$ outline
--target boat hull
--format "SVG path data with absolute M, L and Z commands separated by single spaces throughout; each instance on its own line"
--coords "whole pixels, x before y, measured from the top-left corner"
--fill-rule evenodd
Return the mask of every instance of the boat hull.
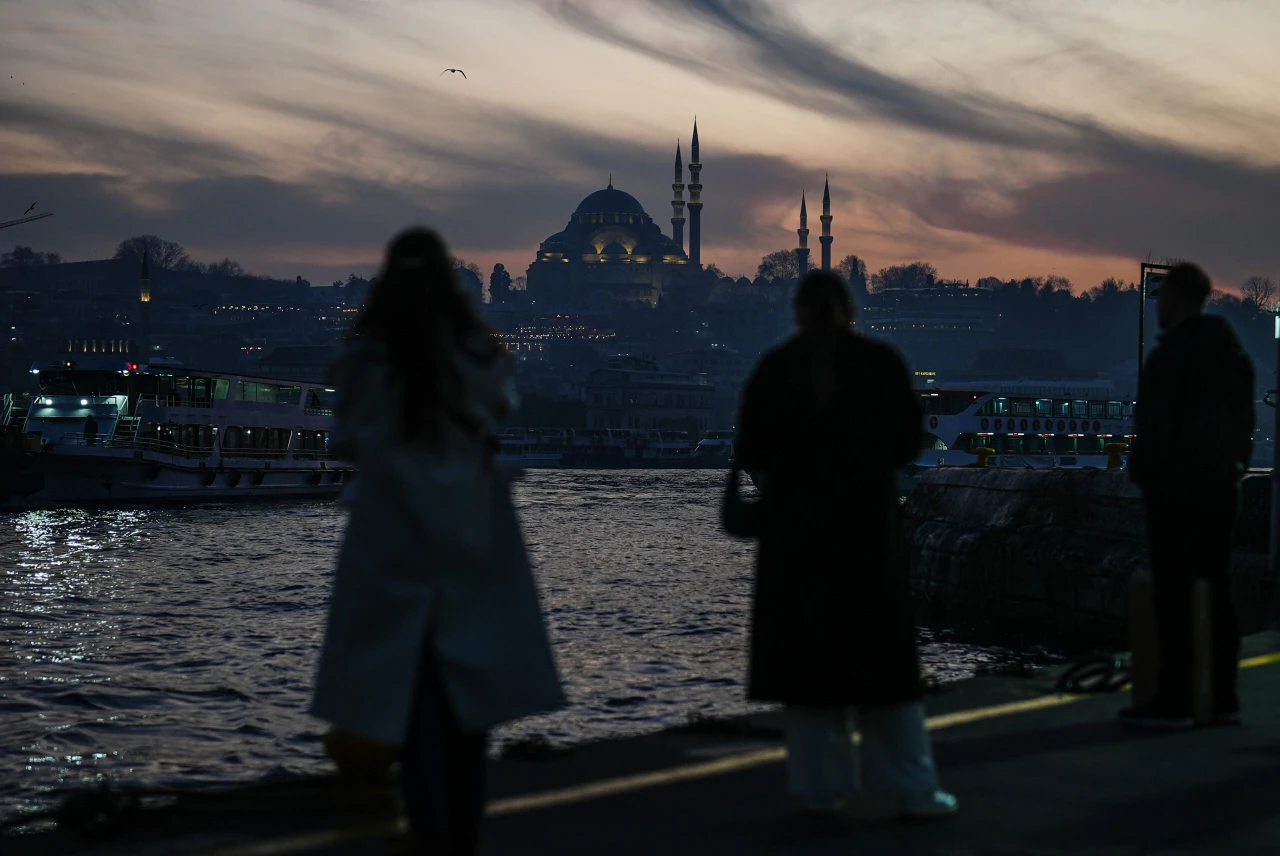
M 171 456 L 137 452 L 127 449 L 102 449 L 96 452 L 91 448 L 61 449 L 5 459 L 0 466 L 0 511 L 80 506 L 136 505 L 292 499 L 326 499 L 336 497 L 355 471 L 348 467 L 309 462 L 237 460 L 208 465 Z

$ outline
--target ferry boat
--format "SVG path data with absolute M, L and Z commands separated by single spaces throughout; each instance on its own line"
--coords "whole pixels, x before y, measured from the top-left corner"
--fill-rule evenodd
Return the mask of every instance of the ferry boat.
M 981 391 L 937 390 L 920 393 L 926 422 L 925 448 L 906 472 L 908 483 L 918 477 L 921 470 L 939 466 L 963 466 L 976 464 L 979 449 L 990 449 L 994 452 L 987 465 L 1024 468 L 1106 468 L 1109 444 L 1129 444 L 1134 436 L 1132 400 L 1021 396 Z
M 323 498 L 336 496 L 355 471 L 330 451 L 336 391 L 319 383 L 197 370 L 173 364 L 141 364 L 119 360 L 94 359 L 57 362 L 31 369 L 38 377 L 39 394 L 26 403 L 6 394 L 0 414 L 0 510 L 78 505 L 217 501 L 278 498 Z
M 500 465 L 516 468 L 544 468 L 561 466 L 564 455 L 563 449 L 567 441 L 566 432 L 551 429 L 499 428 L 492 435 L 498 446 L 497 461 Z
M 727 468 L 732 464 L 734 444 L 736 432 L 732 430 L 713 430 L 708 432 L 704 438 L 697 443 L 692 456 L 699 467 L 719 468 Z
M 591 468 L 605 469 L 628 468 L 672 468 L 720 465 L 697 459 L 686 431 L 624 429 L 562 429 L 515 427 L 503 427 L 494 430 L 492 437 L 497 448 L 497 462 L 505 466 L 534 468 L 539 467 Z

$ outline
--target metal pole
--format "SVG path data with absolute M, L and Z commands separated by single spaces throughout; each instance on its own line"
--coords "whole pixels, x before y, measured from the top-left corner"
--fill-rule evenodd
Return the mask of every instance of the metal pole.
M 1270 570 L 1273 580 L 1280 579 L 1280 513 L 1280 402 L 1276 402 L 1276 396 L 1280 394 L 1280 311 L 1275 318 L 1275 337 L 1277 345 L 1276 388 L 1272 392 L 1270 402 L 1275 410 L 1272 435 L 1273 451 L 1271 482 L 1270 557 Z
M 1137 371 L 1138 376 L 1135 388 L 1136 392 L 1135 398 L 1141 401 L 1141 380 L 1145 346 L 1145 309 L 1147 297 L 1147 270 L 1144 265 L 1141 271 L 1139 290 L 1140 294 Z

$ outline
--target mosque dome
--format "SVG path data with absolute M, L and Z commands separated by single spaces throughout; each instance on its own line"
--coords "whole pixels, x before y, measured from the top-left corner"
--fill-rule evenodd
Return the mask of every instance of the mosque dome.
M 575 211 L 575 215 L 588 214 L 631 214 L 644 215 L 645 211 L 639 202 L 631 195 L 623 191 L 616 189 L 610 184 L 607 188 L 593 192 L 583 199 Z
M 628 254 L 627 248 L 619 242 L 615 241 L 605 246 L 601 251 L 601 255 L 624 255 Z

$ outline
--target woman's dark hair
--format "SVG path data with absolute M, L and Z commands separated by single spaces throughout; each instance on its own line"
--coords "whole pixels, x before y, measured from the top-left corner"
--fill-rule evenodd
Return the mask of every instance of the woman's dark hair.
M 364 305 L 348 333 L 348 337 L 368 337 L 384 346 L 391 374 L 401 381 L 400 415 L 406 436 L 436 438 L 444 415 L 466 424 L 467 418 L 462 406 L 463 390 L 453 359 L 456 350 L 464 349 L 477 360 L 492 360 L 501 348 L 491 328 L 486 325 L 470 297 L 460 287 L 444 242 L 433 232 L 419 227 L 402 232 L 390 244 L 386 259 Z

